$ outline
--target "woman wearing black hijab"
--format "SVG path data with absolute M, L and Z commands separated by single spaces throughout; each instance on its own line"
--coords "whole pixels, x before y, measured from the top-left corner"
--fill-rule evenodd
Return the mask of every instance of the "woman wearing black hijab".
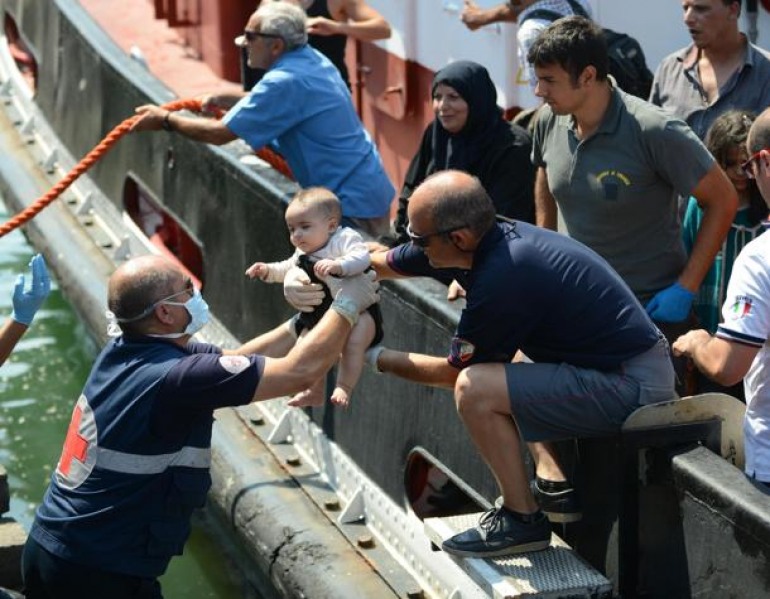
M 505 121 L 497 104 L 497 94 L 488 72 L 482 65 L 468 61 L 457 61 L 437 72 L 432 83 L 433 107 L 437 118 L 426 128 L 419 150 L 409 166 L 399 198 L 399 206 L 394 228 L 396 243 L 406 243 L 409 239 L 406 233 L 408 201 L 414 189 L 434 172 L 451 169 L 461 170 L 476 176 L 492 199 L 499 215 L 534 223 L 534 188 L 535 170 L 530 160 L 531 138 L 523 128 Z

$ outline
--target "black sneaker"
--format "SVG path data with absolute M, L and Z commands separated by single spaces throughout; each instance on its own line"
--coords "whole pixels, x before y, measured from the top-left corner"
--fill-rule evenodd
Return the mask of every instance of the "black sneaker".
M 545 492 L 538 485 L 537 477 L 531 483 L 531 490 L 534 497 L 541 509 L 546 515 L 551 522 L 560 523 L 568 523 L 577 521 L 582 518 L 582 513 L 579 501 L 574 488 L 570 488 L 555 492 Z
M 481 517 L 477 526 L 458 534 L 443 542 L 442 549 L 451 554 L 466 557 L 489 558 L 543 550 L 550 546 L 551 532 L 550 523 L 543 513 L 538 513 L 531 522 L 521 522 L 503 508 L 492 508 Z

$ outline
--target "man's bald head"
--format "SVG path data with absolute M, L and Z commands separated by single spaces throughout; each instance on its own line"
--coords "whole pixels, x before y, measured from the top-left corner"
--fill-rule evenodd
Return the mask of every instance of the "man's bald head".
M 146 255 L 129 260 L 120 266 L 111 276 L 108 283 L 108 306 L 110 311 L 114 313 L 118 320 L 129 320 L 142 314 L 157 301 L 172 294 L 177 291 L 185 277 L 184 273 L 172 262 L 165 258 L 153 255 Z M 121 328 L 126 332 L 142 332 L 142 324 L 150 315 L 133 322 L 121 323 Z
M 751 126 L 746 143 L 748 152 L 752 158 L 752 168 L 757 186 L 767 206 L 770 207 L 770 107 L 759 115 Z
M 764 149 L 770 149 L 770 107 L 761 113 L 755 120 L 750 129 L 747 140 L 747 150 L 752 155 Z
M 461 171 L 448 170 L 435 173 L 427 178 L 414 192 L 409 201 L 409 212 L 423 212 L 430 214 L 431 220 L 437 230 L 447 230 L 455 228 L 466 227 L 479 239 L 493 226 L 495 219 L 495 208 L 487 193 L 477 178 Z

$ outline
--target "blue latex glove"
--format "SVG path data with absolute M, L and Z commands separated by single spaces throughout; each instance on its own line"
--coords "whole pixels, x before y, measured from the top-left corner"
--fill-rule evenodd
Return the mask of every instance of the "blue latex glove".
M 646 311 L 652 319 L 661 322 L 680 322 L 685 320 L 690 313 L 695 294 L 687 289 L 677 282 L 657 293 L 646 306 Z
M 32 277 L 31 288 L 25 292 L 25 277 L 22 273 L 18 276 L 13 295 L 13 311 L 11 318 L 17 322 L 26 325 L 31 323 L 37 311 L 50 292 L 50 280 L 44 259 L 41 254 L 36 254 L 29 263 Z

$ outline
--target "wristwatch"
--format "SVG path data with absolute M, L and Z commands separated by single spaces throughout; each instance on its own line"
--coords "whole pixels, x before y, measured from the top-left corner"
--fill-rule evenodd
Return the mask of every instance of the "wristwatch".
M 162 121 L 162 129 L 168 132 L 174 132 L 174 127 L 173 129 L 171 122 L 170 124 L 170 119 L 171 111 L 167 111 Z

